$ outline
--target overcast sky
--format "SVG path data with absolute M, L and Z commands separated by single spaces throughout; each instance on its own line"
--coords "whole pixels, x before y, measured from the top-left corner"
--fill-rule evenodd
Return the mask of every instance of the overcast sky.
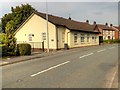
M 100 2 L 94 2 L 93 0 L 91 2 L 87 2 L 87 0 L 83 0 L 86 2 L 79 2 L 76 0 L 76 2 L 66 2 L 68 1 L 64 2 L 54 2 L 51 0 L 52 1 L 48 3 L 48 10 L 49 14 L 50 14 L 62 17 L 67 18 L 70 16 L 73 20 L 81 21 L 85 22 L 83 21 L 89 20 L 92 25 L 93 21 L 96 21 L 98 23 L 104 24 L 104 23 L 108 22 L 109 24 L 112 23 L 115 25 L 119 24 L 118 23 L 118 4 L 117 0 L 115 0 L 113 3 L 113 0 L 106 0 L 106 1 L 104 0 L 105 2 L 101 2 L 100 1 L 104 1 L 102 0 L 98 1 Z M 46 3 L 44 2 L 38 2 L 37 0 L 33 0 L 35 1 L 33 2 L 30 0 L 29 1 L 29 2 L 25 0 L 24 1 L 26 2 L 19 2 L 24 0 L 17 0 L 17 2 L 14 0 L 9 0 L 9 2 L 6 1 L 8 0 L 5 0 L 0 2 L 0 12 L 3 12 L 1 13 L 0 13 L 0 17 L 1 17 L 5 14 L 10 12 L 11 6 L 13 6 L 14 7 L 19 5 L 29 3 L 27 4 L 33 5 L 31 6 L 40 12 L 46 12 Z

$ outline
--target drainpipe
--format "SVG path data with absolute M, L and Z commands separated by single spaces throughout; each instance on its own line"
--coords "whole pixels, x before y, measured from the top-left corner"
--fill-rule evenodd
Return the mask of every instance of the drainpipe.
M 68 34 L 71 32 L 67 32 L 67 44 L 68 42 Z

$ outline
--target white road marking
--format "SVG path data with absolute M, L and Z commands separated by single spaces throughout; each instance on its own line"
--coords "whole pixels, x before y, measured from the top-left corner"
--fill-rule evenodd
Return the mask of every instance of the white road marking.
M 106 50 L 107 49 L 103 49 L 96 52 L 101 52 Z
M 39 72 L 35 74 L 31 75 L 31 77 L 33 77 L 40 74 L 53 69 L 66 64 L 70 62 L 71 61 L 66 61 L 66 62 L 59 64 L 55 66 L 49 68 L 45 70 Z
M 118 71 L 115 71 L 112 78 L 108 87 L 108 88 L 112 88 L 112 85 L 115 78 L 115 76 L 117 72 Z
M 108 49 L 112 49 L 116 47 L 111 47 Z
M 89 53 L 91 54 L 84 55 L 79 58 L 84 58 L 85 57 L 93 54 L 94 53 Z

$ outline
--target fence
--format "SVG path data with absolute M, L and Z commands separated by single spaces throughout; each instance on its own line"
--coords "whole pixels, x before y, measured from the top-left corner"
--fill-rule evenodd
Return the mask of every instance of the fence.
M 21 41 L 17 41 L 17 44 L 23 43 L 27 43 L 30 44 L 32 49 L 35 50 L 41 50 L 42 49 L 43 51 L 43 47 L 44 48 L 42 44 L 44 43 L 40 42 L 27 42 Z

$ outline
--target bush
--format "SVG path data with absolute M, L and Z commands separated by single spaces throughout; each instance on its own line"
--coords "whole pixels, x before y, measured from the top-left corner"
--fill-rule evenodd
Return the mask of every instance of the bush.
M 8 55 L 7 51 L 8 49 L 9 48 L 5 45 L 0 45 L 0 58 L 2 56 L 3 57 Z
M 120 39 L 116 39 L 112 40 L 103 40 L 103 42 L 108 43 L 120 43 Z
M 31 55 L 31 45 L 26 43 L 21 43 L 23 44 L 17 44 L 16 56 L 17 55 Z

